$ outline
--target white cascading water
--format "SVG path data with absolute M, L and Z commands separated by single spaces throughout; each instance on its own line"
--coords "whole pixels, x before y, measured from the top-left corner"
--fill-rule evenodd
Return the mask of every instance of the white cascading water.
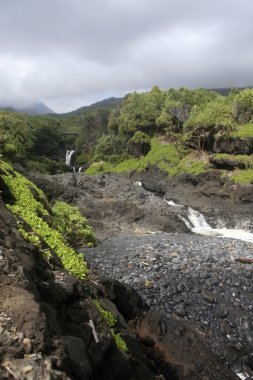
M 72 165 L 71 164 L 71 159 L 75 151 L 76 150 L 67 150 L 66 153 L 66 157 L 65 164 L 68 166 Z
M 241 229 L 216 228 L 212 228 L 207 222 L 204 216 L 199 212 L 195 210 L 190 207 L 185 211 L 186 218 L 185 216 L 179 216 L 184 222 L 189 229 L 193 232 L 205 236 L 214 236 L 219 237 L 230 238 L 244 241 L 253 243 L 253 234 L 249 231 Z M 173 206 L 182 207 L 182 205 L 178 205 L 171 201 L 166 201 L 168 204 Z
M 134 184 L 138 186 L 141 186 L 142 188 L 142 182 L 140 181 L 135 181 Z
M 171 206 L 184 207 L 183 205 L 177 204 L 173 201 L 171 200 L 169 201 L 164 198 L 165 202 L 169 205 Z

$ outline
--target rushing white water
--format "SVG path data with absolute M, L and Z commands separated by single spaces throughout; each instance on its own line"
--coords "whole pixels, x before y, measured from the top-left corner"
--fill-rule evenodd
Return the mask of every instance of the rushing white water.
M 73 167 L 73 173 L 76 174 L 80 173 L 82 171 L 82 167 L 80 167 L 79 166 L 78 171 L 74 165 Z
M 138 186 L 141 186 L 142 188 L 142 182 L 140 181 L 135 181 L 134 184 Z
M 213 236 L 229 238 L 251 242 L 253 243 L 253 235 L 250 231 L 239 229 L 234 229 L 220 228 L 216 229 L 211 227 L 206 221 L 204 216 L 199 212 L 189 207 L 186 212 L 186 217 L 182 216 L 181 218 L 189 229 L 193 232 L 205 236 Z
M 173 201 L 171 200 L 169 201 L 164 198 L 164 200 L 168 205 L 180 207 L 185 207 L 183 205 L 177 204 Z
M 246 376 L 242 373 L 236 373 L 239 378 L 243 380 L 247 379 L 246 378 Z
M 70 166 L 71 162 L 71 159 L 75 151 L 76 150 L 67 150 L 66 153 L 66 157 L 65 164 L 68 166 Z

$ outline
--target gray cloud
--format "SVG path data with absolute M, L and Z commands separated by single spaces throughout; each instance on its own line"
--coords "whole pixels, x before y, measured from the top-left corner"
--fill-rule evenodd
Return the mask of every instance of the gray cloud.
M 253 56 L 252 51 L 253 29 L 251 18 L 253 9 L 252 0 L 241 0 L 240 3 L 229 0 L 211 1 L 207 0 L 73 0 L 9 0 L 0 4 L 0 104 L 17 104 L 22 106 L 36 99 L 41 99 L 58 112 L 72 109 L 109 96 L 121 96 L 130 91 L 148 89 L 156 84 L 163 88 L 184 86 L 189 87 L 215 87 L 252 85 Z

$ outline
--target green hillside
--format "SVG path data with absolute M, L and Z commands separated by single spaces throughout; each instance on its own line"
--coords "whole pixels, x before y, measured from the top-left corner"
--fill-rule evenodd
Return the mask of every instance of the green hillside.
M 163 90 L 156 86 L 151 91 L 140 93 L 136 92 L 129 94 L 122 99 L 111 98 L 88 107 L 84 107 L 63 117 L 54 115 L 34 116 L 12 112 L 0 111 L 0 154 L 9 161 L 18 163 L 30 170 L 53 174 L 70 169 L 64 165 L 65 150 L 76 150 L 72 165 L 85 167 L 88 175 L 108 171 L 118 171 L 143 170 L 150 165 L 154 165 L 163 170 L 170 176 L 185 172 L 193 174 L 217 168 L 230 176 L 233 180 L 245 182 L 253 179 L 250 172 L 242 172 L 252 169 L 231 163 L 234 155 L 253 156 L 253 89 L 233 90 L 225 97 L 215 91 L 200 89 L 190 90 L 186 88 Z M 219 161 L 211 159 L 214 153 L 231 154 L 231 160 Z M 236 172 L 231 176 L 231 170 Z

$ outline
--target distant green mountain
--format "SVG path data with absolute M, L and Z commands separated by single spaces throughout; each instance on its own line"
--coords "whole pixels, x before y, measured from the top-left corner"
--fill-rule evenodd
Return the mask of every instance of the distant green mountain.
M 13 106 L 0 106 L 0 110 L 6 111 L 9 112 L 26 113 L 32 115 L 41 115 L 54 114 L 54 111 L 48 107 L 42 102 L 40 101 L 36 101 L 26 107 L 22 108 Z
M 54 111 L 48 107 L 42 102 L 40 101 L 38 101 L 31 104 L 31 105 L 24 108 L 16 111 L 21 112 L 27 113 L 33 115 L 41 115 L 54 114 Z
M 0 106 L 0 110 L 2 111 L 11 112 L 16 112 L 14 108 L 10 107 L 6 107 Z
M 84 106 L 73 111 L 66 113 L 58 114 L 58 116 L 67 116 L 65 117 L 79 115 L 98 109 L 110 109 L 114 108 L 122 103 L 123 98 L 118 98 L 112 97 L 107 99 L 106 99 L 97 102 L 88 106 Z
M 214 91 L 220 94 L 220 95 L 227 96 L 230 92 L 230 91 L 235 89 L 238 90 L 243 91 L 241 90 L 248 89 L 252 89 L 253 87 L 253 86 L 248 86 L 244 87 L 234 87 L 222 88 L 218 88 L 206 89 L 209 91 Z

